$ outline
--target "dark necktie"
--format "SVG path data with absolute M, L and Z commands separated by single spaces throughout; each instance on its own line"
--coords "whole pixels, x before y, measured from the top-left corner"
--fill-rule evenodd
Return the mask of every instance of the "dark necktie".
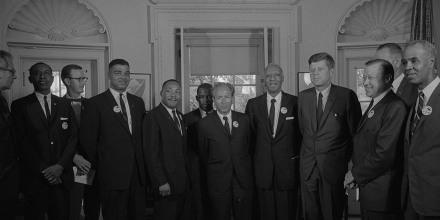
M 68 99 L 71 103 L 71 105 L 74 111 L 76 119 L 77 124 L 79 125 L 80 121 L 81 108 L 82 106 L 81 99 Z
M 182 135 L 182 133 L 179 121 L 176 115 L 176 111 L 174 110 L 172 110 L 173 118 L 174 122 L 176 126 L 180 132 Z
M 229 136 L 231 134 L 230 129 L 229 122 L 228 121 L 228 117 L 227 116 L 223 116 L 223 120 L 225 121 L 224 124 L 224 126 Z
M 47 122 L 50 127 L 50 118 L 51 118 L 49 106 L 47 100 L 47 96 L 44 96 L 44 104 L 46 115 Z
M 323 97 L 321 92 L 319 92 L 318 98 L 317 113 L 317 125 L 319 126 L 323 113 L 323 108 L 322 97 Z
M 128 122 L 127 112 L 126 110 L 125 103 L 123 99 L 123 94 L 121 93 L 120 92 L 119 96 L 121 108 L 121 110 L 124 120 Z
M 274 129 L 275 113 L 275 108 L 274 104 L 276 101 L 276 99 L 271 99 L 271 104 L 269 114 L 269 119 L 270 123 L 271 133 L 272 134 L 274 133 Z
M 421 90 L 419 93 L 418 103 L 417 106 L 417 110 L 414 116 L 411 131 L 411 138 L 412 136 L 413 135 L 418 123 L 419 122 L 422 115 L 422 112 L 424 104 L 424 94 Z
M 10 113 L 9 109 L 8 104 L 5 98 L 0 94 L 0 112 L 4 114 L 6 119 L 8 119 L 10 114 Z

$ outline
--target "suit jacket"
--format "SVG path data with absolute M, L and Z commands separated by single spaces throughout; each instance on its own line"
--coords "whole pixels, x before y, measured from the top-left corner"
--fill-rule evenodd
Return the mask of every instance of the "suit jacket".
M 253 185 L 252 170 L 252 164 L 249 151 L 251 130 L 248 116 L 242 113 L 232 111 L 232 125 L 231 135 L 229 135 L 217 113 L 211 114 L 202 119 L 199 123 L 199 136 L 198 140 L 201 159 L 206 164 L 207 174 L 208 190 L 211 192 L 226 192 L 231 189 L 232 181 L 235 175 L 242 187 L 247 190 L 251 190 Z
M 407 108 L 411 107 L 415 102 L 417 100 L 418 94 L 418 86 L 414 84 L 409 83 L 408 79 L 405 75 L 404 77 L 396 92 L 396 93 L 406 104 Z
M 354 140 L 354 149 L 352 159 L 353 164 L 352 173 L 361 190 L 361 197 L 364 197 L 362 201 L 366 201 L 363 206 L 370 210 L 383 211 L 398 211 L 400 206 L 400 190 L 402 173 L 403 157 L 403 139 L 404 123 L 407 115 L 406 104 L 392 91 L 391 91 L 371 109 L 369 115 L 367 111 L 362 118 Z
M 198 158 L 198 123 L 202 118 L 199 108 L 196 109 L 184 115 L 183 118 L 186 125 L 187 133 L 188 152 L 188 156 L 190 160 L 193 159 Z
M 316 165 L 324 179 L 329 183 L 334 184 L 342 184 L 348 168 L 348 161 L 350 160 L 353 146 L 353 138 L 356 132 L 357 126 L 361 116 L 361 110 L 359 102 L 355 93 L 351 90 L 338 86 L 332 84 L 322 117 L 318 128 L 316 116 L 317 101 L 315 88 L 311 88 L 301 92 L 298 98 L 298 103 L 299 109 L 298 114 L 300 130 L 303 136 L 300 157 L 300 164 L 301 180 L 307 180 L 310 176 L 316 163 Z
M 133 169 L 137 166 L 139 173 L 140 184 L 144 186 L 146 182 L 146 176 L 144 154 L 144 150 L 142 145 L 141 122 L 143 115 L 146 112 L 144 103 L 142 99 L 127 92 L 127 98 L 130 110 L 132 125 L 132 132 L 131 134 L 127 123 L 124 119 L 121 111 L 115 111 L 115 108 L 118 104 L 109 89 L 101 94 L 88 99 L 81 113 L 80 138 L 80 143 L 85 151 L 85 158 L 90 161 L 95 170 L 97 165 L 100 187 L 106 189 L 119 190 L 128 189 L 130 185 Z
M 298 112 L 297 97 L 286 93 L 282 92 L 280 110 L 284 108 L 288 111 L 284 113 L 280 111 L 275 136 L 273 139 L 268 117 L 267 98 L 267 93 L 249 100 L 246 107 L 246 113 L 249 117 L 252 131 L 252 148 L 254 152 L 254 173 L 257 187 L 269 189 L 272 184 L 273 177 L 281 190 L 294 189 L 295 183 L 299 176 L 299 155 L 301 140 L 298 124 Z
M 1 99 L 4 99 L 0 93 L 0 144 L 1 142 L 0 151 L 0 182 L 5 178 L 16 164 L 17 162 L 17 157 L 16 150 L 13 139 L 12 124 L 12 120 L 9 109 L 8 104 L 4 105 Z
M 83 147 L 81 146 L 80 141 L 78 141 L 76 151 L 75 153 L 83 156 L 84 154 L 85 156 L 85 151 Z M 80 98 L 81 106 L 81 111 L 83 110 L 86 103 L 88 99 L 83 97 Z M 77 120 L 76 121 L 79 129 L 80 125 L 80 118 L 75 117 L 75 119 L 79 119 Z M 70 99 L 68 99 L 66 95 L 62 97 L 71 103 L 72 103 Z M 75 114 L 75 111 L 74 112 Z
M 188 186 L 188 180 L 187 143 L 187 134 L 184 121 L 182 119 L 182 113 L 176 111 L 181 123 L 182 134 L 177 127 L 173 119 L 165 108 L 162 103 L 150 111 L 143 119 L 143 144 L 146 150 L 145 155 L 147 163 L 147 166 L 152 185 L 153 190 L 157 191 L 158 187 L 168 183 L 170 186 L 172 194 L 179 194 L 184 193 Z
M 406 125 L 405 132 L 405 154 L 404 167 L 405 172 L 402 189 L 407 192 L 409 185 L 409 192 L 414 210 L 421 215 L 432 216 L 440 216 L 440 139 L 440 131 L 439 127 L 440 123 L 440 85 L 435 88 L 426 106 L 432 107 L 432 114 L 422 115 L 418 123 L 410 142 L 410 131 L 413 115 L 414 117 L 414 104 L 410 111 Z
M 62 184 L 68 189 L 72 187 L 73 183 L 73 177 L 72 162 L 78 138 L 78 130 L 73 110 L 69 102 L 64 99 L 52 94 L 51 99 L 51 110 L 50 127 L 48 124 L 43 110 L 35 94 L 34 93 L 14 101 L 11 106 L 12 112 L 14 131 L 19 152 L 19 162 L 21 167 L 23 188 L 26 190 L 39 191 L 41 184 L 48 184 L 41 172 L 48 167 L 58 163 L 64 168 L 61 175 Z

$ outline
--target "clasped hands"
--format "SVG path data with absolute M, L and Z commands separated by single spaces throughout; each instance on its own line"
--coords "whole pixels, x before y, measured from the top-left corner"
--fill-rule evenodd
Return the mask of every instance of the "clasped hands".
M 353 189 L 358 187 L 356 182 L 351 172 L 352 171 L 348 171 L 345 176 L 344 184 L 344 188 L 347 190 L 349 188 Z
M 62 183 L 60 176 L 64 168 L 60 165 L 59 164 L 55 164 L 46 168 L 46 169 L 42 171 L 43 177 L 52 185 L 56 185 Z
M 74 157 L 73 162 L 75 166 L 76 166 L 78 170 L 76 175 L 79 176 L 85 175 L 90 171 L 91 167 L 91 163 L 85 159 L 80 155 L 76 154 Z

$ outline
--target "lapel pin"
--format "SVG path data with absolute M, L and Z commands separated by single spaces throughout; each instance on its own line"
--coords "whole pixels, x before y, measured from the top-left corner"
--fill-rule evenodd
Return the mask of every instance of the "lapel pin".
M 336 117 L 338 117 L 338 114 L 336 113 L 333 115 Z
M 370 110 L 372 111 L 368 112 L 368 118 L 370 118 L 374 116 L 374 110 Z
M 282 107 L 281 109 L 281 113 L 284 114 L 288 113 L 287 112 L 287 108 L 286 107 Z
M 115 106 L 113 109 L 113 110 L 115 113 L 119 113 L 121 110 L 119 106 Z
M 235 122 L 234 120 L 233 125 L 236 129 L 239 125 L 240 124 L 236 121 Z
M 62 127 L 65 131 L 68 127 L 68 123 L 67 122 L 63 122 L 62 125 Z
M 431 114 L 432 112 L 432 107 L 430 106 L 425 106 L 422 110 L 422 114 L 426 116 Z

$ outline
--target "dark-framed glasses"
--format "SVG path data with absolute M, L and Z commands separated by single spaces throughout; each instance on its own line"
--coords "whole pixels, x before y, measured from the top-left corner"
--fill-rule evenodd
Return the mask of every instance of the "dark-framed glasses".
M 8 71 L 9 72 L 13 75 L 17 72 L 16 71 L 15 69 L 9 69 L 1 67 L 0 66 L 0 70 L 4 71 Z
M 86 82 L 88 79 L 88 77 L 75 77 L 77 78 L 73 77 L 65 77 L 71 79 L 75 79 L 79 81 L 80 82 Z

